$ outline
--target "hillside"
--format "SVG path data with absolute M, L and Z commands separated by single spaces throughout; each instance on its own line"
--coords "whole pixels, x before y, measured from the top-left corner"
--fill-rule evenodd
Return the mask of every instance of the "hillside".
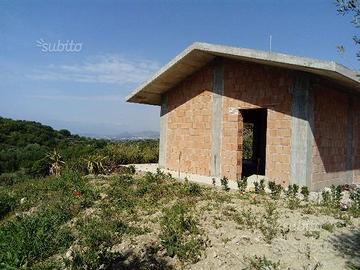
M 37 122 L 18 120 L 14 120 L 0 117 L 0 175 L 12 173 L 16 173 L 15 179 L 25 175 L 36 176 L 45 176 L 49 174 L 50 161 L 48 156 L 50 152 L 56 150 L 67 167 L 76 167 L 77 169 L 84 170 L 85 163 L 84 159 L 88 158 L 95 155 L 105 158 L 106 157 L 109 162 L 123 164 L 130 163 L 157 162 L 158 150 L 158 140 L 143 140 L 123 142 L 112 142 L 108 140 L 100 139 L 93 139 L 71 134 L 69 130 L 55 130 L 50 127 Z M 4 176 L 9 179 L 9 174 Z M 143 149 L 147 155 L 143 155 Z

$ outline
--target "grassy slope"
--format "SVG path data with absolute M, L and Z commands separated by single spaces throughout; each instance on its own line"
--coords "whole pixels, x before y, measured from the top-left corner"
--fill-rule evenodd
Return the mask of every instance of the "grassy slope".
M 186 267 L 221 268 L 222 263 L 255 269 L 267 266 L 295 269 L 303 267 L 314 267 L 319 263 L 328 267 L 327 263 L 334 259 L 337 264 L 345 266 L 358 263 L 359 255 L 358 250 L 348 247 L 346 253 L 342 253 L 332 248 L 320 256 L 319 250 L 307 250 L 309 243 L 315 247 L 323 246 L 333 237 L 340 239 L 343 233 L 356 238 L 359 228 L 359 218 L 351 217 L 350 213 L 326 207 L 305 203 L 293 202 L 294 198 L 283 200 L 274 200 L 266 195 L 232 193 L 188 183 L 182 184 L 161 173 L 136 176 L 126 174 L 117 176 L 89 178 L 68 170 L 59 178 L 51 177 L 26 181 L 10 187 L 0 187 L 0 202 L 11 210 L 0 220 L 0 264 L 4 267 L 39 269 L 97 269 L 101 266 L 106 268 L 111 266 L 117 269 L 166 269 Z M 313 225 L 309 227 L 301 227 L 304 223 Z M 296 261 L 291 256 L 295 254 L 299 257 Z

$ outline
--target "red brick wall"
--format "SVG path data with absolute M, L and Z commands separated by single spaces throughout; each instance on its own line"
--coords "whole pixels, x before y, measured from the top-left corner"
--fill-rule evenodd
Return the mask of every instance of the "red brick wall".
M 211 65 L 202 69 L 183 81 L 178 85 L 167 92 L 168 104 L 167 125 L 166 168 L 173 170 L 209 176 L 210 175 L 211 141 L 211 128 L 212 90 L 213 71 Z
M 360 100 L 359 98 L 355 99 L 354 97 L 353 102 L 353 153 L 353 160 L 354 178 L 354 182 L 360 183 Z
M 245 62 L 226 60 L 224 62 L 224 84 L 222 136 L 221 155 L 221 174 L 235 181 L 241 174 L 241 163 L 239 159 L 241 156 L 241 150 L 236 147 L 241 139 L 239 135 L 239 116 L 229 114 L 229 108 L 245 109 L 256 108 L 268 108 L 266 143 L 266 175 L 278 183 L 287 184 L 289 180 L 290 160 L 291 122 L 291 95 L 289 90 L 293 80 L 289 72 L 283 69 Z
M 347 132 L 348 128 L 348 96 L 341 92 L 335 90 L 323 85 L 318 84 L 314 86 L 314 132 L 313 155 L 312 182 L 313 188 L 317 189 L 334 184 L 346 183 L 346 162 L 347 142 L 348 136 Z

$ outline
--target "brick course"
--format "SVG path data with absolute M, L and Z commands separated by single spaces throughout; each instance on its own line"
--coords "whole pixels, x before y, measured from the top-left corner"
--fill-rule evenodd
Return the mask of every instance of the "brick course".
M 210 176 L 210 170 L 211 129 L 212 79 L 212 67 L 208 66 L 200 70 L 180 83 L 180 84 L 167 92 L 168 104 L 167 125 L 167 140 L 166 167 L 172 170 Z

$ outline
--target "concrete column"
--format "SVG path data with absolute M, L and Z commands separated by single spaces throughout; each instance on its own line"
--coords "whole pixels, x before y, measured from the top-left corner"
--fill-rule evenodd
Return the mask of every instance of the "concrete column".
M 211 158 L 210 171 L 212 177 L 220 177 L 220 153 L 222 129 L 222 99 L 224 92 L 224 74 L 223 63 L 219 59 L 214 66 L 213 77 L 213 87 L 212 92 L 213 90 L 212 113 L 212 123 L 211 127 L 212 131 L 212 136 L 211 143 L 212 141 L 211 150 Z
M 159 167 L 164 168 L 166 168 L 166 159 L 167 129 L 167 122 L 168 104 L 167 95 L 163 93 L 161 100 L 160 121 L 160 131 L 159 152 Z
M 312 169 L 312 148 L 314 139 L 313 134 L 314 120 L 314 116 L 313 93 L 310 88 L 311 88 L 310 78 L 305 74 L 299 74 L 295 79 L 293 86 L 291 90 L 292 94 L 292 114 L 291 147 L 290 184 L 298 184 L 298 185 L 311 187 Z

